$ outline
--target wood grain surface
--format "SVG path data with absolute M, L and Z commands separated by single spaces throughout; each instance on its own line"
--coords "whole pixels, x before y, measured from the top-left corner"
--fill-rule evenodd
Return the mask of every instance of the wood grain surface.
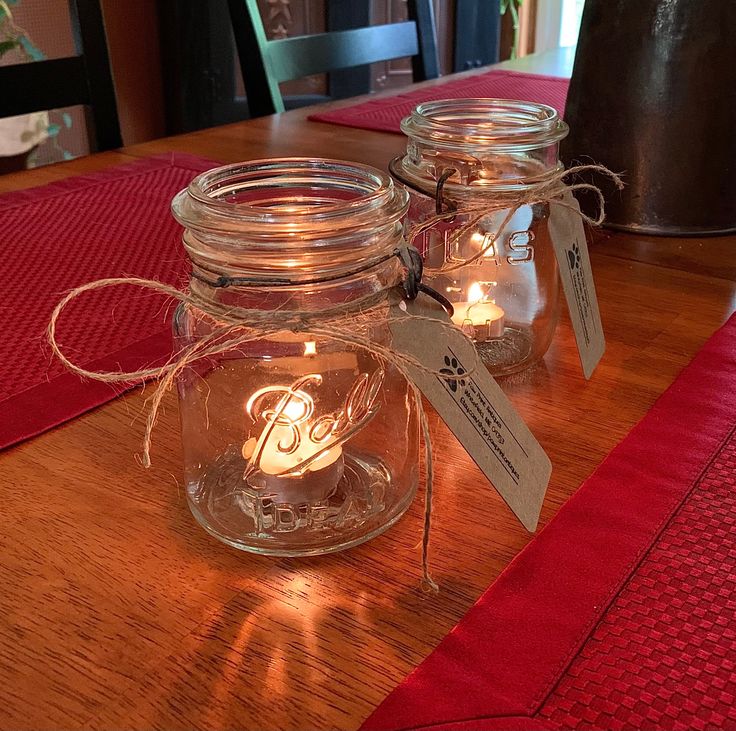
M 388 534 L 350 551 L 322 558 L 277 560 L 239 553 L 208 536 L 190 516 L 182 490 L 177 405 L 171 396 L 157 428 L 151 471 L 138 466 L 145 394 L 137 391 L 0 455 L 0 729 L 354 729 L 407 673 L 427 655 L 530 539 L 436 415 L 429 412 L 436 460 L 435 517 L 431 549 L 433 572 L 442 589 L 436 597 L 420 591 L 421 499 Z M 609 348 L 590 382 L 582 378 L 569 321 L 563 320 L 543 364 L 501 383 L 553 461 L 554 469 L 541 520 L 543 526 L 644 414 L 736 304 L 736 238 L 663 239 L 603 232 L 595 234 L 591 254 Z M 307 110 L 298 111 L 153 142 L 0 179 L 0 191 L 37 185 L 163 151 L 180 150 L 227 162 L 281 155 L 330 156 L 383 166 L 405 146 L 402 137 L 306 121 Z M 535 69 L 525 60 L 525 70 L 556 72 L 543 59 Z

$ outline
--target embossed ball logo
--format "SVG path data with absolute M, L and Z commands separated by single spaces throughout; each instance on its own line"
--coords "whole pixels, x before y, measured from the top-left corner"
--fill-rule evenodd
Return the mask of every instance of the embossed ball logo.
M 579 269 L 581 265 L 580 256 L 580 252 L 578 244 L 576 242 L 571 249 L 567 251 L 567 253 L 569 264 L 571 270 Z
M 459 386 L 463 388 L 465 387 L 465 380 L 458 377 L 465 375 L 466 371 L 459 363 L 455 357 L 444 356 L 445 367 L 440 369 L 440 373 L 444 375 L 450 389 L 453 393 L 457 392 Z

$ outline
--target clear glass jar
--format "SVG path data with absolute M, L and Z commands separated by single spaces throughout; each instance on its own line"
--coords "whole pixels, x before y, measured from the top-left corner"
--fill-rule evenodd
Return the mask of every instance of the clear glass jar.
M 517 372 L 542 357 L 550 345 L 559 313 L 559 282 L 557 264 L 548 232 L 549 203 L 522 204 L 504 226 L 515 200 L 563 169 L 558 157 L 558 145 L 569 129 L 553 108 L 541 104 L 495 99 L 451 99 L 420 104 L 400 125 L 408 140 L 406 155 L 392 162 L 392 174 L 406 185 L 410 195 L 409 225 L 420 223 L 436 215 L 438 182 L 442 181 L 440 203 L 444 212 L 452 208 L 462 212 L 438 222 L 412 240 L 425 261 L 425 280 L 454 303 L 454 322 L 473 338 L 481 357 L 494 376 Z M 487 205 L 489 213 L 462 232 L 473 216 L 461 211 Z M 467 265 L 461 264 L 482 252 L 481 256 Z
M 413 498 L 417 487 L 419 438 L 417 414 L 405 379 L 396 369 L 367 350 L 309 330 L 320 325 L 319 313 L 328 307 L 359 301 L 401 281 L 401 264 L 389 255 L 400 241 L 408 200 L 406 192 L 393 184 L 388 175 L 367 166 L 336 161 L 292 158 L 230 165 L 201 174 L 172 201 L 173 216 L 185 227 L 183 242 L 194 266 L 189 290 L 201 305 L 179 306 L 174 319 L 174 333 L 180 349 L 199 343 L 223 326 L 222 312 L 234 307 L 269 312 L 293 310 L 308 314 L 306 327 L 266 334 L 250 342 L 224 346 L 222 353 L 195 361 L 178 379 L 187 498 L 193 514 L 206 530 L 236 548 L 265 554 L 291 556 L 320 554 L 347 548 L 381 533 L 400 517 Z M 351 330 L 383 345 L 390 341 L 386 307 L 376 308 L 367 316 L 356 313 Z M 255 279 L 222 285 L 221 277 Z

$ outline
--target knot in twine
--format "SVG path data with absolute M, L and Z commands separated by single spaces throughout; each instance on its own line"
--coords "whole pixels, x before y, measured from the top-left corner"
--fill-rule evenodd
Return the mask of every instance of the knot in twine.
M 433 455 L 428 421 L 421 394 L 410 373 L 412 368 L 446 379 L 446 375 L 425 365 L 412 356 L 370 339 L 369 334 L 376 312 L 387 308 L 392 287 L 376 291 L 364 297 L 315 311 L 293 310 L 259 310 L 228 306 L 155 280 L 136 277 L 117 277 L 97 280 L 77 287 L 65 295 L 53 310 L 47 330 L 47 338 L 53 352 L 67 369 L 81 377 L 109 383 L 145 382 L 153 379 L 157 384 L 153 394 L 146 402 L 149 406 L 144 433 L 142 465 L 149 469 L 152 434 L 164 396 L 172 387 L 178 375 L 195 362 L 284 331 L 306 332 L 367 351 L 383 363 L 391 364 L 405 377 L 411 390 L 419 419 L 425 452 L 425 500 L 422 545 L 422 589 L 434 592 L 439 590 L 429 572 L 429 545 L 433 488 Z M 57 340 L 57 324 L 62 312 L 71 301 L 88 292 L 120 285 L 136 286 L 166 295 L 186 306 L 199 309 L 214 317 L 220 324 L 196 342 L 175 354 L 163 366 L 143 368 L 135 371 L 91 371 L 76 364 L 65 355 Z M 476 255 L 450 267 L 455 269 L 472 263 L 493 245 L 515 213 L 521 206 L 546 202 L 567 207 L 591 225 L 600 225 L 604 219 L 604 198 L 598 187 L 584 182 L 567 186 L 563 179 L 568 175 L 585 171 L 596 171 L 609 176 L 620 190 L 623 186 L 620 177 L 601 165 L 580 165 L 560 172 L 544 183 L 533 187 L 511 200 L 488 199 L 477 205 L 440 212 L 411 228 L 408 237 L 410 243 L 420 234 L 437 223 L 465 213 L 471 217 L 453 233 L 453 240 L 458 239 L 487 215 L 497 210 L 509 210 L 487 245 Z M 591 190 L 598 196 L 599 216 L 590 217 L 558 198 L 567 190 Z M 456 336 L 468 337 L 451 322 L 429 317 L 405 314 L 394 319 L 430 320 L 437 325 L 451 329 Z M 416 276 L 407 262 L 414 257 L 406 255 L 405 246 L 396 252 L 407 267 L 409 280 Z M 410 289 L 437 297 L 429 288 L 417 281 Z

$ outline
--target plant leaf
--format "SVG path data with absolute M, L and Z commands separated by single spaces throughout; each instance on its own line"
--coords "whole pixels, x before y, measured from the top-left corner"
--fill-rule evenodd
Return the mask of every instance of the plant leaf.
M 511 6 L 514 6 L 517 11 L 520 8 L 524 0 L 500 0 L 500 14 L 503 15 L 510 10 Z
M 19 43 L 14 39 L 0 41 L 0 56 L 18 47 Z

